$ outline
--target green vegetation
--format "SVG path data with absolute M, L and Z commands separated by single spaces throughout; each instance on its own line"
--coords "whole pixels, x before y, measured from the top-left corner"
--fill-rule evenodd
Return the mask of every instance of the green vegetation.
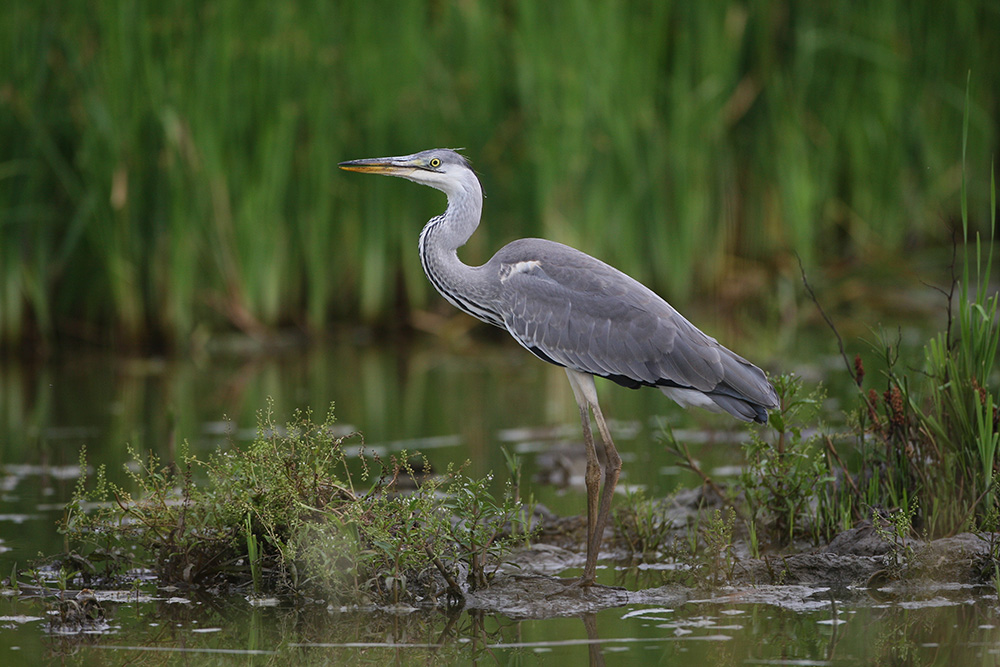
M 871 346 L 886 368 L 877 380 L 866 374 L 862 355 L 844 363 L 858 389 L 856 405 L 849 411 L 846 431 L 832 432 L 821 421 L 823 390 L 806 391 L 794 374 L 772 377 L 781 406 L 770 414 L 769 429 L 754 429 L 744 447 L 746 464 L 737 486 L 724 488 L 703 471 L 687 447 L 666 432 L 666 446 L 684 466 L 697 472 L 705 489 L 742 513 L 744 534 L 751 555 L 758 556 L 767 548 L 779 550 L 802 538 L 820 545 L 863 520 L 870 520 L 889 548 L 885 570 L 897 574 L 914 555 L 908 540 L 918 535 L 932 539 L 966 531 L 980 531 L 991 546 L 988 577 L 1000 579 L 995 546 L 1000 504 L 997 475 L 1000 415 L 995 359 L 1000 340 L 1000 294 L 992 281 L 994 237 L 970 239 L 967 193 L 962 185 L 962 255 L 942 299 L 949 315 L 946 330 L 932 337 L 923 348 L 924 367 L 915 368 L 899 360 L 919 356 L 884 334 Z M 703 540 L 711 553 L 724 553 L 727 543 L 720 518 L 703 516 L 706 529 L 695 526 L 690 550 L 672 548 L 676 536 L 657 505 L 632 494 L 621 510 L 617 525 L 621 540 L 637 555 L 651 553 L 698 560 L 696 544 Z M 991 179 L 989 229 L 996 229 L 995 181 Z
M 665 515 L 663 503 L 656 500 L 647 498 L 643 489 L 626 489 L 624 496 L 618 503 L 612 514 L 616 537 L 628 550 L 634 560 L 640 561 L 654 561 L 670 550 L 676 527 Z
M 984 244 L 978 234 L 971 243 L 968 207 L 963 175 L 962 200 L 963 253 L 960 272 L 945 292 L 948 315 L 948 328 L 925 343 L 923 368 L 915 369 L 901 363 L 900 342 L 881 335 L 873 347 L 886 367 L 879 392 L 865 373 L 861 355 L 846 364 L 859 390 L 858 404 L 850 419 L 850 432 L 838 437 L 817 433 L 805 441 L 799 424 L 789 430 L 788 419 L 792 406 L 817 403 L 815 398 L 797 399 L 799 387 L 785 376 L 774 380 L 783 404 L 771 417 L 777 437 L 773 441 L 755 435 L 746 449 L 749 463 L 742 479 L 752 525 L 756 525 L 761 509 L 766 510 L 774 525 L 787 532 L 785 542 L 797 531 L 813 530 L 812 539 L 826 538 L 866 517 L 884 525 L 886 515 L 905 517 L 903 523 L 890 521 L 896 529 L 885 531 L 897 544 L 913 526 L 932 538 L 980 528 L 995 530 L 997 511 L 996 474 L 1000 424 L 995 358 L 1000 339 L 999 294 L 992 282 L 993 236 Z M 995 180 L 990 181 L 990 230 L 996 230 Z M 839 455 L 833 441 L 853 444 L 855 455 Z M 797 524 L 796 516 L 811 507 L 812 519 Z M 856 460 L 859 465 L 845 465 L 844 460 Z M 819 442 L 826 444 L 825 460 Z M 816 422 L 815 413 L 805 424 Z
M 816 542 L 821 532 L 826 539 L 831 536 L 821 529 L 827 524 L 820 517 L 826 505 L 817 501 L 819 491 L 828 481 L 826 462 L 818 445 L 822 437 L 817 428 L 823 395 L 819 389 L 803 397 L 801 379 L 793 375 L 783 375 L 772 379 L 780 401 L 780 407 L 769 416 L 773 439 L 765 440 L 757 429 L 744 448 L 747 464 L 740 479 L 748 514 L 748 524 L 755 543 L 762 538 L 779 545 L 789 544 L 796 535 L 812 530 Z M 806 427 L 813 432 L 804 434 Z
M 731 579 L 736 562 L 733 548 L 736 513 L 730 506 L 723 510 L 714 510 L 708 521 L 704 536 L 704 550 L 710 562 L 711 581 L 713 585 L 719 585 L 727 580 Z M 699 553 L 696 548 L 693 553 Z
M 452 467 L 438 477 L 414 468 L 405 451 L 387 461 L 362 453 L 353 473 L 347 457 L 353 439 L 331 436 L 332 410 L 321 424 L 313 421 L 309 411 L 297 413 L 285 427 L 276 424 L 269 409 L 260 414 L 257 439 L 247 448 L 219 450 L 205 461 L 184 453 L 183 469 L 135 454 L 129 471 L 137 493 L 108 482 L 103 468 L 98 468 L 92 490 L 83 475 L 62 523 L 69 547 L 60 567 L 61 579 L 72 577 L 87 585 L 97 577 L 111 581 L 137 566 L 154 570 L 161 583 L 216 587 L 225 585 L 332 598 L 351 605 L 367 600 L 385 603 L 413 602 L 445 595 L 461 601 L 463 590 L 486 586 L 499 560 L 519 541 L 530 537 L 509 483 L 499 499 L 490 492 L 491 476 L 475 481 Z M 399 490 L 403 480 L 420 481 L 413 491 Z M 467 582 L 459 579 L 459 563 L 467 568 Z M 356 486 L 371 477 L 376 478 L 365 491 Z M 208 483 L 196 480 L 205 471 Z
M 737 513 L 731 504 L 718 510 L 700 506 L 691 516 L 692 522 L 685 525 L 676 524 L 669 511 L 676 498 L 649 499 L 639 490 L 630 490 L 614 511 L 616 539 L 628 552 L 628 566 L 644 563 L 671 564 L 668 568 L 642 576 L 636 568 L 622 569 L 621 579 L 634 576 L 639 587 L 653 587 L 667 583 L 680 583 L 694 587 L 715 586 L 730 580 L 738 560 L 734 549 L 736 538 Z
M 995 357 L 1000 340 L 998 313 L 999 294 L 991 280 L 996 215 L 995 180 L 991 179 L 990 196 L 991 210 L 989 243 L 983 244 L 978 233 L 971 244 L 965 179 L 963 170 L 962 203 L 963 252 L 960 276 L 955 276 L 947 294 L 948 328 L 930 340 L 925 347 L 925 367 L 920 374 L 898 367 L 899 350 L 888 343 L 881 346 L 888 368 L 882 395 L 871 387 L 863 396 L 857 415 L 860 450 L 863 454 L 862 474 L 867 484 L 864 502 L 870 506 L 908 509 L 919 498 L 919 521 L 930 535 L 940 535 L 975 527 L 996 506 L 995 479 L 1000 423 Z M 968 116 L 963 144 L 963 157 L 967 140 Z M 857 386 L 862 387 L 862 377 L 859 373 Z
M 884 558 L 887 568 L 879 577 L 897 578 L 900 576 L 903 567 L 914 560 L 915 550 L 911 543 L 913 536 L 913 521 L 918 509 L 916 497 L 909 505 L 897 508 L 883 516 L 876 514 L 872 517 L 876 534 L 890 546 Z
M 927 342 L 925 368 L 902 368 L 899 343 L 881 338 L 874 348 L 887 364 L 881 393 L 868 385 L 860 354 L 852 365 L 859 392 L 857 407 L 849 416 L 849 431 L 837 435 L 814 430 L 808 438 L 803 437 L 803 425 L 816 426 L 815 397 L 801 398 L 799 382 L 784 375 L 774 380 L 783 404 L 772 416 L 773 434 L 754 434 L 745 449 L 748 464 L 741 478 L 752 534 L 769 527 L 778 533 L 777 544 L 787 544 L 794 536 L 808 537 L 818 544 L 865 518 L 884 525 L 888 515 L 906 518 L 902 524 L 888 520 L 896 529 L 883 531 L 897 544 L 913 526 L 929 537 L 940 537 L 967 530 L 995 530 L 998 498 L 996 492 L 997 443 L 1000 436 L 1000 417 L 993 360 L 1000 338 L 997 310 L 998 294 L 986 285 L 991 259 L 988 251 L 983 265 L 966 257 L 965 270 L 948 294 L 948 309 L 955 308 L 957 335 L 950 328 Z M 788 422 L 793 407 L 810 406 L 809 420 Z M 979 268 L 971 283 L 968 267 L 974 263 Z
M 885 2 L 869 5 L 702 3 L 495 2 L 359 4 L 299 0 L 276 7 L 236 1 L 83 4 L 13 0 L 0 19 L 0 346 L 41 338 L 187 347 L 230 327 L 258 335 L 286 324 L 317 331 L 336 318 L 388 321 L 402 309 L 425 306 L 429 292 L 414 249 L 418 227 L 441 208 L 440 198 L 386 183 L 360 183 L 335 171 L 338 160 L 446 145 L 465 145 L 485 178 L 489 220 L 466 254 L 471 262 L 515 236 L 542 235 L 580 246 L 634 274 L 680 304 L 695 287 L 733 285 L 732 275 L 756 285 L 791 276 L 791 251 L 807 260 L 875 256 L 942 240 L 940 219 L 959 215 L 959 170 L 953 156 L 966 72 L 974 76 L 969 128 L 976 165 L 997 151 L 995 82 L 1000 74 L 1000 14 L 976 3 Z

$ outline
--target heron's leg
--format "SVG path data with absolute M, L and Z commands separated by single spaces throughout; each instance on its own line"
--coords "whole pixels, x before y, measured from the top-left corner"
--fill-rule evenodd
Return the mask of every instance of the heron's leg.
M 604 523 L 600 519 L 602 513 L 600 508 L 603 501 L 599 504 L 600 486 L 600 465 L 590 423 L 589 410 L 597 405 L 593 377 L 567 368 L 566 371 L 579 409 L 586 451 L 587 463 L 585 477 L 588 505 L 587 546 L 587 555 L 581 585 L 588 586 L 593 584 L 596 576 L 596 562 L 603 536 Z M 602 439 L 606 428 L 605 424 L 602 431 Z M 600 414 L 598 407 L 595 415 Z M 604 423 L 602 415 L 600 423 Z
M 593 575 L 596 571 L 597 550 L 593 548 L 599 510 L 600 466 L 593 437 L 587 404 L 585 402 L 580 408 L 580 413 L 586 452 L 586 464 L 585 481 L 587 493 L 587 558 L 584 573 L 585 580 L 590 572 L 590 581 L 593 581 Z
M 604 445 L 605 459 L 605 470 L 604 485 L 600 500 L 599 509 L 595 529 L 595 552 L 599 548 L 610 512 L 611 503 L 620 474 L 622 463 L 620 456 L 615 446 L 595 395 L 595 399 L 591 406 Z

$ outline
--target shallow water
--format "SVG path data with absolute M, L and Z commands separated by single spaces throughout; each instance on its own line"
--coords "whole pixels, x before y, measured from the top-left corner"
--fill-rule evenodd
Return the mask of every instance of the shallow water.
M 308 406 L 322 414 L 333 400 L 344 433 L 361 430 L 367 448 L 382 452 L 421 450 L 436 467 L 471 459 L 470 474 L 505 473 L 502 445 L 523 455 L 527 480 L 542 476 L 527 487 L 539 501 L 561 516 L 582 514 L 585 505 L 579 483 L 582 455 L 572 396 L 562 370 L 539 363 L 512 344 L 449 345 L 435 339 L 399 348 L 354 339 L 315 348 L 249 355 L 234 352 L 172 362 L 84 356 L 40 367 L 6 364 L 0 377 L 0 577 L 39 555 L 63 551 L 55 524 L 77 481 L 79 450 L 86 445 L 90 467 L 104 464 L 119 482 L 127 445 L 170 457 L 184 438 L 197 453 L 253 437 L 257 411 L 272 397 L 278 422 L 294 408 Z M 450 617 L 441 611 L 362 612 L 331 609 L 324 604 L 253 604 L 242 597 L 195 597 L 146 585 L 129 602 L 97 592 L 104 615 L 96 624 L 81 629 L 52 623 L 54 607 L 36 598 L 0 600 L 0 662 L 34 656 L 94 664 L 174 660 L 235 664 L 253 661 L 363 664 L 491 661 L 689 664 L 841 664 L 852 662 L 935 664 L 994 664 L 1000 645 L 997 599 L 989 590 L 945 589 L 873 596 L 862 590 L 721 590 L 708 599 L 640 597 L 638 602 L 580 617 L 522 620 L 467 611 Z M 659 439 L 663 419 L 669 421 L 707 471 L 721 479 L 739 472 L 740 450 L 733 443 L 746 435 L 729 422 L 704 413 L 684 413 L 655 391 L 632 392 L 604 382 L 602 400 L 624 459 L 623 487 L 645 486 L 652 497 L 699 482 L 666 453 Z M 604 568 L 599 580 L 637 590 L 640 575 Z M 806 372 L 823 376 L 841 362 L 827 353 L 810 355 Z
M 749 664 L 839 665 L 851 663 L 941 665 L 994 664 L 1000 651 L 1000 625 L 995 614 L 996 598 L 979 596 L 972 590 L 945 590 L 916 599 L 876 600 L 858 590 L 799 589 L 772 596 L 770 590 L 755 590 L 748 594 L 722 589 L 709 598 L 662 604 L 628 605 L 580 617 L 522 620 L 465 612 L 449 616 L 440 611 L 399 613 L 342 611 L 316 604 L 299 607 L 257 606 L 240 597 L 192 599 L 163 592 L 137 602 L 102 602 L 107 614 L 98 628 L 62 633 L 48 625 L 51 612 L 38 601 L 0 602 L 0 657 L 41 656 L 88 664 L 119 664 L 139 660 L 235 664 L 254 662 L 311 664 L 466 663 L 476 660 L 578 664 Z

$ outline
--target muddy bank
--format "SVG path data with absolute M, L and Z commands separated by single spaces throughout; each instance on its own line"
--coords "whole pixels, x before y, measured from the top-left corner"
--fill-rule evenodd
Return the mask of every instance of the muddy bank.
M 732 602 L 763 603 L 801 610 L 829 605 L 827 592 L 832 589 L 873 603 L 902 596 L 923 597 L 987 585 L 992 572 L 984 569 L 990 557 L 990 545 L 985 537 L 968 533 L 924 543 L 914 543 L 911 559 L 894 569 L 886 562 L 884 541 L 870 539 L 874 531 L 867 525 L 843 533 L 824 549 L 807 553 L 736 559 L 732 577 L 721 586 L 707 587 L 672 584 L 640 590 L 603 586 L 582 589 L 573 580 L 555 577 L 552 572 L 582 565 L 583 554 L 548 545 L 539 545 L 514 555 L 486 589 L 465 593 L 466 608 L 505 614 L 513 618 L 538 618 L 589 613 L 612 607 L 634 604 L 676 605 L 696 600 L 728 600 Z
M 771 604 L 801 611 L 830 604 L 830 590 L 840 596 L 874 604 L 890 599 L 922 599 L 967 594 L 970 589 L 993 587 L 994 565 L 1000 535 L 964 533 L 931 541 L 915 539 L 891 540 L 868 521 L 842 533 L 825 546 L 751 558 L 745 540 L 736 540 L 729 550 L 729 559 L 711 579 L 691 582 L 698 577 L 660 577 L 668 583 L 646 587 L 627 584 L 644 580 L 628 573 L 639 571 L 689 571 L 697 565 L 683 562 L 665 563 L 654 558 L 638 558 L 620 547 L 617 537 L 608 532 L 600 560 L 603 568 L 614 568 L 627 587 L 597 586 L 587 589 L 575 585 L 575 580 L 560 573 L 582 567 L 584 560 L 582 541 L 575 541 L 583 526 L 582 517 L 562 518 L 545 515 L 541 534 L 549 539 L 510 556 L 486 589 L 464 592 L 464 607 L 521 619 L 584 614 L 631 604 L 674 606 L 690 601 L 707 600 Z M 693 512 L 704 511 L 695 491 L 690 496 L 664 504 L 663 521 L 673 522 L 680 541 Z M 646 577 L 644 581 L 655 582 L 655 577 Z

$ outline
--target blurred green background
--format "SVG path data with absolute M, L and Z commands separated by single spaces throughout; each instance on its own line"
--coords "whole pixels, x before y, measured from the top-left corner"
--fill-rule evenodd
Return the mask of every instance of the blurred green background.
M 183 348 L 234 328 L 256 334 L 290 326 L 314 333 L 341 322 L 406 323 L 416 309 L 435 306 L 415 249 L 419 228 L 445 204 L 440 194 L 413 185 L 338 172 L 338 161 L 460 145 L 474 161 L 487 191 L 485 223 L 462 256 L 468 263 L 484 262 L 501 243 L 523 236 L 544 236 L 580 247 L 641 279 L 682 308 L 697 291 L 731 299 L 766 299 L 780 281 L 795 280 L 795 252 L 807 265 L 880 262 L 947 243 L 959 209 L 962 119 L 967 78 L 972 78 L 968 159 L 972 224 L 987 219 L 989 165 L 996 151 L 1000 65 L 1000 2 L 889 1 L 858 3 L 471 0 L 420 2 L 188 0 L 75 2 L 8 0 L 0 16 L 0 345 L 10 350 L 75 341 L 139 348 Z

